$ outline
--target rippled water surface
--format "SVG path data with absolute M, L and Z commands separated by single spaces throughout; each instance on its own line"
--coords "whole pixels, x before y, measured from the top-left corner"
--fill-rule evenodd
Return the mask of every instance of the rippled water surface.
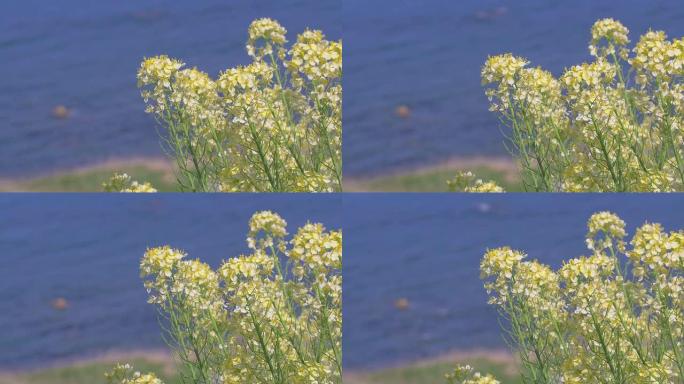
M 0 86 L 0 177 L 34 175 L 65 167 L 73 167 L 114 157 L 163 155 L 158 142 L 156 124 L 151 116 L 145 115 L 143 102 L 136 86 L 136 72 L 143 57 L 165 54 L 183 59 L 190 66 L 196 66 L 214 75 L 227 68 L 250 61 L 244 49 L 249 24 L 254 18 L 269 17 L 279 20 L 288 30 L 290 40 L 307 27 L 321 29 L 334 39 L 341 38 L 341 0 L 195 0 L 191 1 L 147 0 L 92 1 L 86 0 L 2 0 L 0 4 L 0 69 L 3 79 Z M 69 108 L 71 115 L 66 120 L 52 117 L 52 110 L 60 104 Z
M 88 356 L 110 350 L 164 348 L 154 307 L 146 303 L 146 293 L 139 276 L 138 267 L 140 258 L 148 247 L 166 245 L 185 250 L 191 258 L 199 258 L 215 267 L 225 258 L 248 252 L 245 241 L 249 219 L 255 211 L 269 209 L 279 213 L 288 221 L 290 232 L 309 221 L 325 223 L 329 228 L 341 229 L 340 196 L 323 195 L 313 200 L 304 195 L 195 195 L 191 200 L 185 195 L 112 195 L 108 194 L 28 195 L 4 195 L 0 196 L 0 325 L 0 368 L 28 367 Z M 53 308 L 52 301 L 61 297 L 68 301 L 68 309 L 59 311 Z
M 418 167 L 457 156 L 488 155 L 506 155 L 497 116 L 487 111 L 488 103 L 480 84 L 479 71 L 488 55 L 510 52 L 527 57 L 535 65 L 540 65 L 558 75 L 564 68 L 589 59 L 587 48 L 591 26 L 598 18 L 611 17 L 621 20 L 631 31 L 631 39 L 635 40 L 650 27 L 667 31 L 673 37 L 684 37 L 684 7 L 681 0 L 631 0 L 609 1 L 581 0 L 572 1 L 548 0 L 507 1 L 503 0 L 373 0 L 344 0 L 344 137 L 345 174 L 349 176 L 371 175 L 407 167 Z M 410 117 L 403 119 L 395 116 L 395 109 L 401 105 L 409 106 Z

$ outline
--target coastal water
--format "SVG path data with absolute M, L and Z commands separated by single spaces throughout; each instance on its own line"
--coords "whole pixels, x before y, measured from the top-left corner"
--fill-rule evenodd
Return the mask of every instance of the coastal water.
M 479 277 L 479 262 L 486 249 L 507 245 L 526 252 L 532 258 L 559 268 L 562 260 L 588 254 L 584 241 L 587 220 L 593 212 L 608 210 L 617 213 L 627 224 L 629 237 L 644 222 L 659 222 L 668 230 L 684 230 L 684 197 L 676 195 L 575 194 L 509 194 L 504 196 L 461 194 L 389 194 L 381 196 L 352 194 L 344 197 L 344 294 L 343 319 L 344 366 L 348 369 L 369 369 L 443 354 L 455 350 L 467 350 L 475 348 L 507 348 L 500 335 L 496 310 L 486 304 L 487 297 Z M 402 298 L 408 300 L 408 309 L 396 309 L 395 301 Z
M 165 347 L 160 335 L 156 309 L 146 302 L 147 296 L 139 276 L 139 260 L 148 247 L 167 245 L 185 250 L 190 258 L 198 258 L 216 267 L 226 258 L 249 252 L 245 240 L 248 229 L 248 220 L 255 211 L 267 209 L 278 213 L 288 221 L 290 233 L 308 221 L 324 223 L 330 229 L 340 229 L 342 225 L 339 196 L 322 195 L 314 199 L 304 195 L 196 195 L 189 199 L 180 194 L 153 195 L 75 194 L 17 195 L 5 194 L 0 197 L 0 251 L 0 369 L 15 369 L 42 366 L 118 350 L 156 349 Z M 66 300 L 67 309 L 57 310 L 52 302 L 60 297 Z
M 163 156 L 154 119 L 144 113 L 144 105 L 136 85 L 136 73 L 142 58 L 162 54 L 180 58 L 190 66 L 196 66 L 214 76 L 224 69 L 249 62 L 244 46 L 249 23 L 260 16 L 278 19 L 289 30 L 288 37 L 291 41 L 307 27 L 321 29 L 332 39 L 342 38 L 341 0 L 203 0 L 183 1 L 161 0 L 128 0 L 106 1 L 72 0 L 53 1 L 37 0 L 2 0 L 0 4 L 0 69 L 3 79 L 0 84 L 0 177 L 24 177 L 116 158 L 135 156 Z M 69 118 L 54 118 L 52 110 L 61 105 L 69 110 Z
M 534 66 L 540 65 L 558 76 L 564 68 L 590 59 L 587 49 L 591 25 L 599 18 L 610 17 L 620 20 L 629 28 L 633 43 L 649 28 L 664 30 L 672 37 L 684 37 L 684 6 L 681 0 L 631 0 L 609 1 L 581 0 L 572 1 L 552 0 L 509 1 L 505 0 L 373 0 L 344 0 L 343 14 L 344 30 L 344 171 L 347 176 L 363 176 L 432 164 L 454 157 L 478 155 L 506 156 L 498 118 L 487 110 L 488 103 L 480 84 L 480 68 L 489 55 L 511 52 L 528 58 Z M 401 105 L 408 106 L 409 118 L 399 118 L 394 110 Z

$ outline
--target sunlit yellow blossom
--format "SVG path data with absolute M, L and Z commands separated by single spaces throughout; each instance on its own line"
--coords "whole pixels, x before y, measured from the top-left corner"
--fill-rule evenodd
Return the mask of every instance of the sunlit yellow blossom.
M 119 363 L 113 370 L 105 375 L 109 384 L 162 384 L 164 383 L 153 374 L 142 374 L 136 371 L 134 372 L 131 366 L 127 364 L 123 365 Z
M 446 380 L 450 384 L 499 384 L 500 382 L 496 380 L 493 376 L 489 375 L 483 375 L 478 372 L 475 372 L 470 366 L 466 365 L 467 366 L 459 366 L 455 368 L 454 372 L 445 375 Z
M 516 76 L 520 73 L 520 71 L 530 62 L 523 58 L 516 57 L 511 54 L 503 54 L 505 55 L 490 56 L 485 63 L 482 69 L 481 74 L 483 84 L 499 83 L 503 83 L 509 86 L 514 85 Z
M 286 64 L 287 68 L 292 74 L 303 75 L 309 81 L 317 84 L 341 77 L 342 71 L 342 44 L 339 42 L 328 42 L 322 32 L 317 30 L 307 30 L 298 37 L 297 41 L 292 47 L 290 53 L 291 59 Z
M 285 237 L 287 234 L 286 228 L 287 224 L 285 220 L 275 213 L 268 211 L 265 211 L 254 214 L 252 217 L 249 224 L 250 230 L 248 237 L 248 243 L 251 248 L 261 248 L 273 246 L 273 238 L 279 239 Z
M 582 91 L 599 87 L 604 87 L 608 86 L 615 80 L 616 74 L 616 67 L 612 64 L 604 60 L 598 60 L 591 63 L 585 63 L 571 67 L 565 71 L 561 78 L 561 81 L 567 91 L 570 100 L 577 100 L 581 95 Z
M 452 180 L 448 180 L 447 183 L 448 190 L 452 192 L 461 192 L 484 193 L 500 193 L 506 191 L 500 186 L 492 181 L 484 181 L 475 177 L 471 172 L 467 171 L 468 172 L 459 172 Z
M 107 182 L 103 183 L 103 189 L 107 192 L 121 192 L 144 193 L 153 193 L 158 191 L 148 182 L 140 183 L 131 179 L 131 177 L 125 173 L 122 174 L 116 173 Z
M 662 31 L 650 31 L 641 37 L 634 50 L 635 56 L 630 60 L 630 64 L 638 71 L 639 75 L 637 79 L 640 83 L 646 85 L 652 81 L 667 82 L 671 81 L 672 76 L 679 76 L 684 75 L 684 42 L 682 38 L 671 42 L 667 40 L 666 34 Z
M 594 56 L 599 56 L 603 57 L 607 55 L 616 53 L 615 48 L 627 45 L 629 42 L 628 34 L 629 30 L 618 21 L 609 18 L 596 21 L 591 29 L 592 39 L 589 47 L 590 53 Z
M 273 46 L 283 46 L 286 42 L 286 29 L 280 25 L 277 21 L 268 18 L 256 19 L 251 23 L 248 29 L 249 37 L 247 44 L 247 51 L 249 55 L 258 58 L 268 55 L 273 53 Z
M 304 264 L 318 271 L 324 271 L 328 269 L 341 269 L 342 246 L 341 232 L 333 232 L 325 233 L 322 225 L 318 224 L 306 224 L 304 227 L 300 228 L 292 241 L 292 248 L 289 255 L 291 259 L 304 262 Z
M 229 104 L 236 95 L 244 92 L 255 91 L 261 87 L 270 85 L 273 77 L 273 68 L 263 62 L 255 62 L 247 66 L 240 66 L 226 70 L 219 78 L 218 82 L 218 88 L 223 94 L 226 100 Z
M 622 251 L 624 246 L 622 239 L 626 236 L 625 223 L 616 215 L 610 212 L 605 211 L 593 214 L 590 218 L 588 224 L 587 244 L 588 248 L 592 250 L 601 251 L 612 246 L 618 246 Z
M 485 182 L 480 181 L 482 180 L 476 180 L 474 185 L 466 188 L 464 192 L 483 193 L 499 193 L 504 192 L 503 188 L 499 186 L 495 183 L 491 181 Z

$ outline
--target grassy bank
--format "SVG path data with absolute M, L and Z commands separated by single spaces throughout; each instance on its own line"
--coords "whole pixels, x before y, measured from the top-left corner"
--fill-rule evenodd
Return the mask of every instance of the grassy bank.
M 444 375 L 452 372 L 456 365 L 468 365 L 483 373 L 489 373 L 493 375 L 503 384 L 518 384 L 522 382 L 517 376 L 517 367 L 513 358 L 507 351 L 472 351 L 468 352 L 460 352 L 437 358 L 391 368 L 366 372 L 344 372 L 344 384 L 445 384 Z
M 176 376 L 174 365 L 170 356 L 160 353 L 152 352 L 127 354 L 118 354 L 110 356 L 105 356 L 95 359 L 52 368 L 15 373 L 0 373 L 0 383 L 5 384 L 105 384 L 105 373 L 110 371 L 118 363 L 129 363 L 137 370 L 144 372 L 154 372 L 167 384 L 181 384 L 180 379 Z
M 453 354 L 446 356 L 405 365 L 398 367 L 366 372 L 354 372 L 344 373 L 343 384 L 444 384 L 444 374 L 450 372 L 458 364 L 469 364 L 478 370 L 493 374 L 504 384 L 517 384 L 521 382 L 516 376 L 516 366 L 514 360 L 506 351 L 474 351 Z M 7 384 L 96 384 L 105 383 L 104 373 L 109 371 L 119 362 L 128 362 L 141 372 L 154 372 L 168 384 L 177 384 L 181 382 L 175 371 L 171 357 L 162 353 L 132 353 L 130 354 L 119 354 L 59 367 L 19 373 L 0 373 L 0 383 Z
M 517 167 L 511 160 L 502 158 L 463 158 L 461 159 L 452 159 L 448 161 L 419 169 L 405 170 L 386 175 L 380 175 L 369 177 L 353 179 L 348 178 L 344 179 L 344 190 L 351 192 L 378 192 L 382 191 L 393 192 L 447 192 L 447 181 L 453 178 L 460 171 L 471 171 L 480 179 L 494 181 L 508 192 L 523 191 Z
M 447 180 L 451 180 L 458 171 L 471 170 L 478 178 L 494 181 L 509 192 L 522 191 L 518 171 L 514 163 L 508 159 L 490 158 L 469 158 L 465 159 L 453 159 L 446 162 L 427 167 L 364 178 L 349 178 L 344 180 L 344 190 L 350 192 L 447 192 Z M 154 187 L 163 193 L 177 191 L 173 165 L 166 159 L 139 159 L 117 160 L 29 179 L 0 179 L 0 192 L 102 192 L 102 182 L 106 181 L 116 172 L 124 172 L 130 175 L 134 180 L 151 182 Z
M 0 180 L 0 192 L 103 192 L 102 183 L 108 180 L 116 172 L 129 174 L 133 179 L 141 182 L 148 181 L 158 190 L 164 192 L 177 191 L 176 182 L 172 165 L 166 159 L 139 159 L 115 160 L 81 168 L 28 179 Z

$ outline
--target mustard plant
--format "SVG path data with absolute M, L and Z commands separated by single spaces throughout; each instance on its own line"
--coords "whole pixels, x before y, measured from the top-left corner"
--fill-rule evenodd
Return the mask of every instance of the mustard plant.
M 141 260 L 140 271 L 151 302 L 159 309 L 165 339 L 178 359 L 182 382 L 195 384 L 232 383 L 324 384 L 341 383 L 341 325 L 341 289 L 342 235 L 340 231 L 327 231 L 322 224 L 306 224 L 289 240 L 285 221 L 275 213 L 265 211 L 255 213 L 250 220 L 247 241 L 250 254 L 227 259 L 217 270 L 198 260 L 186 260 L 186 255 L 181 251 L 167 247 L 149 249 Z M 131 384 L 162 383 L 155 376 L 140 373 L 127 366 L 120 366 L 108 375 L 111 383 Z
M 481 70 L 482 82 L 490 102 L 490 110 L 498 114 L 503 124 L 509 128 L 506 134 L 506 146 L 520 164 L 524 186 L 529 191 L 649 191 L 658 192 L 683 190 L 684 183 L 684 38 L 669 40 L 663 31 L 650 31 L 640 37 L 633 49 L 629 49 L 628 29 L 614 19 L 601 19 L 592 26 L 589 49 L 594 61 L 570 67 L 558 78 L 538 67 L 530 68 L 526 59 L 508 54 L 489 57 Z
M 287 48 L 286 29 L 273 20 L 265 18 L 253 21 L 248 29 L 247 52 L 252 59 L 252 64 L 228 69 L 214 79 L 196 68 L 184 68 L 184 62 L 163 55 L 144 59 L 136 77 L 148 111 L 165 127 L 164 147 L 177 164 L 177 177 L 180 189 L 186 191 L 213 191 L 236 192 L 254 191 L 321 192 L 339 191 L 341 187 L 342 169 L 341 157 L 342 41 L 328 41 L 320 30 L 307 30 L 297 36 L 296 42 Z
M 684 383 L 684 231 L 665 232 L 660 224 L 647 223 L 638 228 L 630 241 L 626 241 L 625 223 L 617 216 L 609 212 L 598 212 L 589 219 L 586 240 L 589 255 L 568 260 L 556 271 L 541 263 L 527 260 L 525 253 L 506 247 L 486 251 L 480 266 L 481 276 L 489 296 L 489 303 L 497 307 L 503 320 L 506 339 L 520 358 L 522 380 L 526 383 Z M 488 383 L 483 378 L 479 381 L 455 381 L 459 383 Z

